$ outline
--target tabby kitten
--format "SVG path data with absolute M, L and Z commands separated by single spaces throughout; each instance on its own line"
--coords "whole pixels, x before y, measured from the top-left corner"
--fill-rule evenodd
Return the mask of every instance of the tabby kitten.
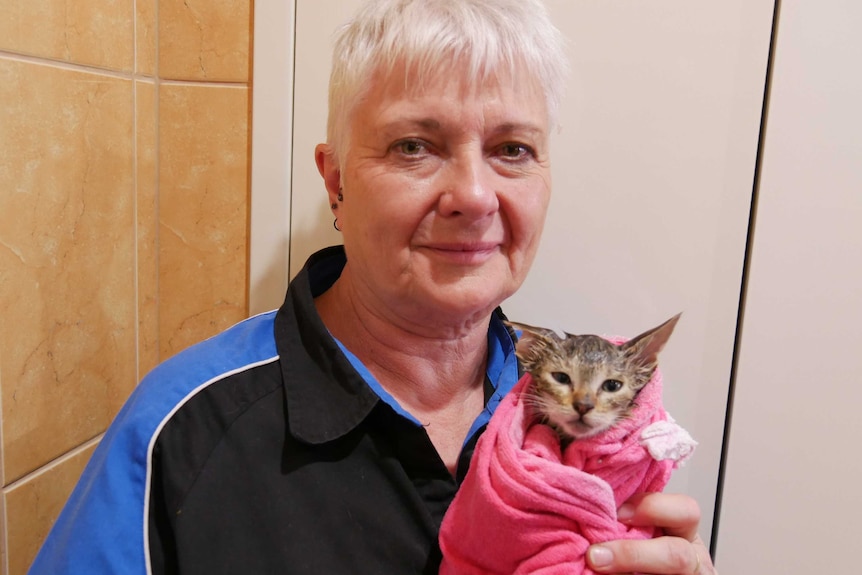
M 638 393 L 650 380 L 657 365 L 657 356 L 668 340 L 681 314 L 677 314 L 666 322 L 620 345 L 616 345 L 597 335 L 573 335 L 566 333 L 563 339 L 552 330 L 511 322 L 511 326 L 523 332 L 516 346 L 516 355 L 533 379 L 527 400 L 538 419 L 554 428 L 564 442 L 592 436 L 605 430 L 629 415 L 635 406 Z

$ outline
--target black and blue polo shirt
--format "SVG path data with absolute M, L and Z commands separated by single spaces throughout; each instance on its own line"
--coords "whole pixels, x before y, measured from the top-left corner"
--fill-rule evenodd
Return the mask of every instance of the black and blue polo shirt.
M 314 254 L 290 285 L 280 310 L 253 317 L 175 356 L 155 369 L 140 383 L 105 434 L 30 570 L 31 575 L 84 573 L 91 574 L 384 574 L 437 573 L 440 555 L 436 537 L 442 518 L 467 470 L 474 445 L 503 394 L 512 388 L 520 375 L 512 338 L 498 309 L 490 322 L 485 410 L 476 419 L 465 441 L 454 478 L 438 456 L 421 423 L 399 406 L 350 352 L 331 336 L 317 314 L 312 300 L 336 280 L 346 260 L 342 247 L 333 247 Z

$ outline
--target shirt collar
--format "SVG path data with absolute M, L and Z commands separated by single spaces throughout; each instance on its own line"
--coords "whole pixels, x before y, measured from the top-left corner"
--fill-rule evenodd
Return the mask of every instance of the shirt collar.
M 361 363 L 332 337 L 316 312 L 313 299 L 331 286 L 339 276 L 347 259 L 341 245 L 321 250 L 312 256 L 290 285 L 285 302 L 277 315 L 275 328 L 287 399 L 288 423 L 291 433 L 298 439 L 313 444 L 334 440 L 355 428 L 370 412 L 381 399 L 410 420 L 415 420 L 381 389 L 375 391 L 373 379 Z M 506 318 L 498 308 L 492 315 L 488 336 L 488 356 L 487 377 L 494 390 L 483 411 L 474 422 L 467 436 L 466 441 L 487 423 L 500 400 L 518 381 L 521 371 L 514 353 L 513 332 L 502 322 Z
M 346 260 L 343 247 L 337 246 L 321 250 L 310 257 L 303 268 L 291 282 L 284 303 L 278 312 L 275 322 L 275 339 L 279 353 L 287 405 L 288 428 L 294 437 L 307 443 L 318 444 L 334 440 L 348 433 L 364 420 L 379 400 L 352 366 L 329 333 L 316 311 L 313 297 L 326 290 L 339 276 Z

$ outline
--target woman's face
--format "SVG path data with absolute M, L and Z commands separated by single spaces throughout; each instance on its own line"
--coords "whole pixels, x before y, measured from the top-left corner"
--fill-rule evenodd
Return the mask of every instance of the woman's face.
M 403 71 L 375 83 L 353 112 L 348 150 L 340 171 L 326 147 L 318 148 L 317 160 L 334 203 L 340 178 L 344 196 L 335 212 L 344 240 L 351 284 L 366 305 L 376 306 L 414 322 L 470 322 L 484 317 L 522 284 L 537 249 L 550 195 L 550 178 L 547 111 L 543 95 L 530 77 L 507 77 L 476 86 L 464 81 L 468 71 L 457 66 L 426 81 L 422 90 L 407 90 Z

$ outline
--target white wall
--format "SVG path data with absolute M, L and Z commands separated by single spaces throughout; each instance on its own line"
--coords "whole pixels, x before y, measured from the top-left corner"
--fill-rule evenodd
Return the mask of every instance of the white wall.
M 284 296 L 288 277 L 290 226 L 291 172 L 293 105 L 292 96 L 293 86 L 294 0 L 256 0 L 254 4 L 254 28 L 252 150 L 251 177 L 252 196 L 250 220 L 250 313 L 255 314 L 279 307 Z
M 855 442 L 862 434 L 860 407 L 862 403 L 862 207 L 862 33 L 862 5 L 848 0 L 783 0 L 781 7 L 748 288 L 746 301 L 717 546 L 717 565 L 722 574 L 769 574 L 858 573 L 859 518 L 862 514 L 862 452 Z
M 702 535 L 709 540 L 715 500 L 762 103 L 773 1 L 731 0 L 704 3 L 679 0 L 577 2 L 549 1 L 557 23 L 569 39 L 574 71 L 569 102 L 563 113 L 563 130 L 553 139 L 554 194 L 541 250 L 525 286 L 504 306 L 511 318 L 570 331 L 633 336 L 682 311 L 683 317 L 662 358 L 666 408 L 701 443 L 693 461 L 676 473 L 668 489 L 697 497 L 703 513 Z
M 326 139 L 327 91 L 330 68 L 332 35 L 336 27 L 347 19 L 359 4 L 359 0 L 329 0 L 322 2 L 311 0 L 297 0 L 296 60 L 295 78 L 296 86 L 294 98 L 296 114 L 294 128 L 294 163 L 293 196 L 294 216 L 291 221 L 292 237 L 290 252 L 290 271 L 292 276 L 298 272 L 309 255 L 321 247 L 341 243 L 341 236 L 332 226 L 333 216 L 329 207 L 325 189 L 314 162 L 314 147 Z

